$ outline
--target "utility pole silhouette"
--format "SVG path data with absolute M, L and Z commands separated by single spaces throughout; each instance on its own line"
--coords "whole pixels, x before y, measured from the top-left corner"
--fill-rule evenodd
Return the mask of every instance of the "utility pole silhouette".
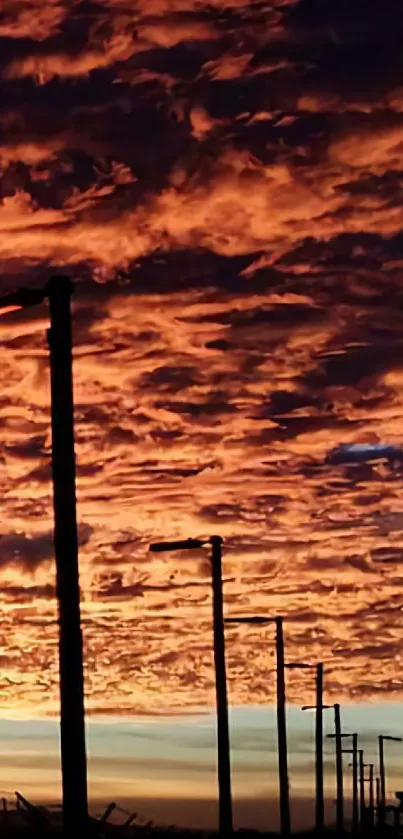
M 316 733 L 315 737 L 316 743 L 316 831 L 321 834 L 324 827 L 324 779 L 323 756 L 323 664 L 319 662 L 317 666 L 316 687 Z
M 380 812 L 380 803 L 381 799 L 380 786 L 380 779 L 377 775 L 376 780 L 376 810 L 377 824 L 379 824 Z
M 60 729 L 64 831 L 69 835 L 85 832 L 88 824 L 87 773 L 85 730 L 83 657 L 81 627 L 76 500 L 76 475 L 74 441 L 74 411 L 73 394 L 71 300 L 73 285 L 68 277 L 52 277 L 44 289 L 23 289 L 0 300 L 0 314 L 39 305 L 48 297 L 50 316 L 49 342 L 51 381 L 52 471 L 53 485 L 54 536 L 59 633 L 60 715 Z
M 66 832 L 71 834 L 80 824 L 85 830 L 88 818 L 84 696 L 83 654 L 81 627 L 76 500 L 76 473 L 74 443 L 74 409 L 73 400 L 71 299 L 73 287 L 69 279 L 55 276 L 48 285 L 51 324 L 48 334 L 50 352 L 51 388 L 52 460 L 54 502 L 54 534 L 56 561 L 56 583 L 59 613 L 60 640 L 59 644 L 61 715 L 61 747 L 64 827 Z
M 227 836 L 233 832 L 231 780 L 230 749 L 227 688 L 223 604 L 222 555 L 222 547 L 223 539 L 219 536 L 213 536 L 206 540 L 200 539 L 191 539 L 157 543 L 150 545 L 150 552 L 160 552 L 182 550 L 199 549 L 207 545 L 211 546 L 212 595 L 213 601 L 213 642 L 215 674 L 217 724 L 217 749 L 219 800 L 219 829 L 221 834 Z
M 380 801 L 378 809 L 378 820 L 381 825 L 385 823 L 386 793 L 386 777 L 384 753 L 384 741 L 401 742 L 403 738 L 386 735 L 379 735 L 378 739 L 379 749 L 379 762 L 380 784 Z
M 277 723 L 278 745 L 278 763 L 280 798 L 280 811 L 281 833 L 282 837 L 289 837 L 291 830 L 289 788 L 286 712 L 285 668 L 284 644 L 283 625 L 283 618 L 278 616 L 275 620 L 276 628 L 276 655 L 277 677 Z
M 212 552 L 211 557 L 212 574 L 213 608 L 214 656 L 215 663 L 216 685 L 218 751 L 218 771 L 222 793 L 220 797 L 220 822 L 223 826 L 224 836 L 233 832 L 230 755 L 227 684 L 226 672 L 223 604 L 222 559 L 222 538 L 214 535 L 211 539 Z
M 346 736 L 352 736 L 352 749 L 342 749 L 343 753 L 352 754 L 353 759 L 352 764 L 352 784 L 353 788 L 352 805 L 352 831 L 355 836 L 358 832 L 359 817 L 358 806 L 358 734 L 354 733 Z

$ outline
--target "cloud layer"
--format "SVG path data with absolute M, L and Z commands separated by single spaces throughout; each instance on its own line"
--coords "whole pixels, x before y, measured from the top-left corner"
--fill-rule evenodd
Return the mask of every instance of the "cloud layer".
M 40 282 L 50 271 L 63 268 L 79 279 L 75 312 L 77 437 L 81 557 L 89 709 L 94 713 L 177 712 L 213 703 L 209 566 L 203 555 L 149 557 L 148 544 L 155 539 L 221 533 L 224 538 L 227 614 L 285 614 L 288 656 L 325 662 L 328 699 L 369 699 L 402 697 L 400 564 L 403 554 L 402 458 L 386 455 L 402 447 L 402 232 L 403 67 L 401 59 L 402 17 L 397 1 L 355 3 L 308 0 L 215 0 L 207 6 L 195 0 L 103 0 L 98 3 L 29 0 L 4 3 L 0 18 L 0 172 L 0 253 L 2 290 Z M 2 426 L 0 564 L 3 619 L 1 704 L 9 711 L 54 713 L 57 708 L 56 626 L 52 561 L 46 311 L 1 319 L 0 420 Z M 271 629 L 228 630 L 228 651 L 231 699 L 236 703 L 267 702 L 273 697 Z M 357 444 L 373 447 L 380 457 L 347 462 L 330 454 Z M 312 676 L 290 676 L 290 696 L 297 701 L 313 697 Z

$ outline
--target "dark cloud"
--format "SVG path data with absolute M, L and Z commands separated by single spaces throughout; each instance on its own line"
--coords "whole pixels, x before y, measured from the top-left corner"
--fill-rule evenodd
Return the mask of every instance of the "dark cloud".
M 354 444 L 350 445 L 346 444 L 340 446 L 328 455 L 327 459 L 329 463 L 338 464 L 356 462 L 360 463 L 380 460 L 395 461 L 401 461 L 403 458 L 403 448 L 396 446 L 390 446 L 379 444 Z
M 16 603 L 34 602 L 37 599 L 52 600 L 55 596 L 55 587 L 50 584 L 41 586 L 37 585 L 29 586 L 15 586 L 9 585 L 3 588 L 1 595 L 5 600 L 10 600 Z
M 2 564 L 5 565 L 15 564 L 20 565 L 26 570 L 33 570 L 42 562 L 49 561 L 53 555 L 53 538 L 51 533 L 46 533 L 36 537 L 30 538 L 23 534 L 14 533 L 1 537 L 2 559 Z
M 30 535 L 22 533 L 8 533 L 0 537 L 1 555 L 1 566 L 15 565 L 19 566 L 26 571 L 34 571 L 41 563 L 50 561 L 54 557 L 53 532 L 46 532 L 38 535 Z M 84 546 L 90 539 L 92 528 L 86 524 L 79 527 L 79 543 Z

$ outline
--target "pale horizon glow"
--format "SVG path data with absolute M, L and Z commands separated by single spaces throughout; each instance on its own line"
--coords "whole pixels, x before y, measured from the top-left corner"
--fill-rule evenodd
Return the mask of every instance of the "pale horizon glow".
M 107 722 L 90 722 L 87 727 L 89 763 L 89 794 L 92 813 L 97 812 L 112 799 L 125 808 L 141 811 L 142 818 L 161 819 L 161 812 L 173 816 L 176 802 L 186 802 L 183 813 L 177 808 L 178 824 L 214 826 L 216 815 L 216 754 L 214 713 L 195 716 L 127 719 L 110 718 Z M 267 828 L 269 812 L 271 824 L 278 827 L 276 811 L 277 782 L 275 709 L 252 707 L 231 709 L 231 733 L 233 790 L 238 826 Z M 17 789 L 34 802 L 55 804 L 60 798 L 60 770 L 57 722 L 33 720 L 15 723 L 2 719 L 0 723 L 0 794 L 10 796 L 13 789 Z M 294 801 L 294 820 L 297 826 L 308 826 L 313 823 L 314 771 L 314 717 L 303 713 L 295 705 L 288 708 L 289 757 L 291 796 Z M 365 761 L 377 763 L 377 734 L 401 735 L 402 704 L 388 703 L 380 706 L 367 705 L 347 706 L 342 709 L 343 730 L 359 731 L 359 747 L 365 748 Z M 402 750 L 398 743 L 385 744 L 388 798 L 393 801 L 393 792 L 402 786 L 401 767 Z M 327 820 L 334 820 L 334 741 L 325 739 L 325 785 Z M 351 796 L 347 755 L 345 758 L 345 794 L 348 803 Z M 330 710 L 324 714 L 325 734 L 333 732 L 333 716 Z

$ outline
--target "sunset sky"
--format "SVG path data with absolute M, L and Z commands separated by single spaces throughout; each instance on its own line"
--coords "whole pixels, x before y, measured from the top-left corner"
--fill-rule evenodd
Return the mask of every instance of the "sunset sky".
M 204 553 L 148 555 L 150 541 L 220 533 L 225 539 L 225 601 L 227 614 L 284 614 L 288 658 L 325 663 L 326 702 L 343 702 L 345 718 L 374 743 L 377 732 L 398 733 L 403 711 L 402 615 L 403 497 L 403 100 L 402 15 L 398 0 L 62 0 L 3 0 L 0 12 L 0 289 L 41 285 L 51 273 L 64 271 L 77 281 L 74 309 L 76 432 L 87 705 L 91 717 L 92 799 L 150 802 L 149 814 L 200 823 L 211 805 L 195 807 L 193 799 L 214 799 L 213 683 L 209 565 Z M 49 388 L 46 339 L 47 311 L 45 306 L 0 318 L 0 488 L 1 492 L 0 549 L 0 783 L 9 790 L 10 766 L 16 767 L 12 785 L 45 800 L 57 798 L 57 745 L 58 681 L 50 471 Z M 247 799 L 237 823 L 256 823 L 259 798 L 276 795 L 272 707 L 273 697 L 273 628 L 232 627 L 227 633 L 229 686 L 234 718 L 234 780 L 239 799 Z M 296 707 L 314 699 L 312 671 L 289 674 L 294 798 L 312 793 L 303 768 L 312 764 L 311 723 Z

